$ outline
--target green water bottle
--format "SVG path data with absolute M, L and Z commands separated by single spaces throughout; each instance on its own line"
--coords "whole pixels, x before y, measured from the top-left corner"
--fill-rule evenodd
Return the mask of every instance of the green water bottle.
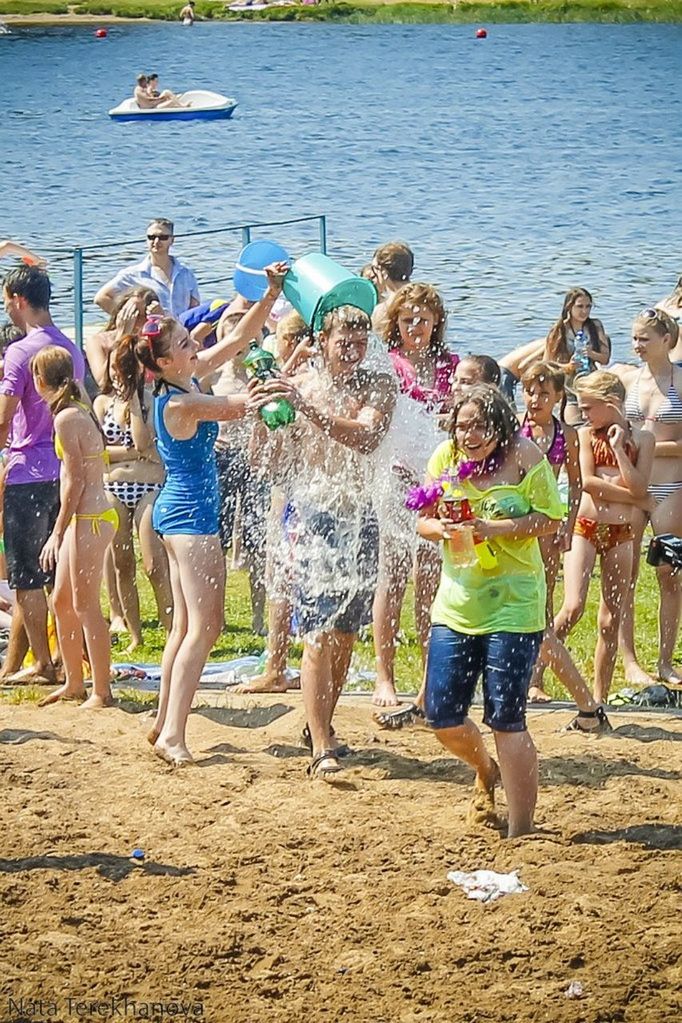
M 264 381 L 275 377 L 277 368 L 273 354 L 263 349 L 255 340 L 250 343 L 249 351 L 245 357 L 243 363 L 249 377 Z M 294 421 L 296 413 L 294 407 L 287 399 L 282 398 L 270 401 L 260 409 L 261 418 L 269 429 L 273 430 L 281 426 L 288 425 Z

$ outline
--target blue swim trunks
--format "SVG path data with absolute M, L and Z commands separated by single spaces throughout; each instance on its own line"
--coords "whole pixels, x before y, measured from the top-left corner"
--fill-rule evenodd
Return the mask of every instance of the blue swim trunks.
M 301 509 L 290 503 L 285 509 L 283 525 L 287 542 L 292 583 L 293 631 L 302 636 L 317 632 L 327 632 L 333 629 L 346 634 L 353 634 L 370 622 L 378 572 L 379 532 L 376 517 L 370 508 L 359 509 L 355 514 L 341 517 L 328 510 L 309 508 Z

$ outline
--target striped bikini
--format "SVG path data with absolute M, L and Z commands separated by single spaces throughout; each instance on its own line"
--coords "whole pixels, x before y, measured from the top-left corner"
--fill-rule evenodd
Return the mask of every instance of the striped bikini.
M 630 391 L 625 402 L 625 412 L 628 419 L 641 422 L 655 422 L 667 424 L 682 424 L 682 400 L 674 384 L 674 367 L 671 365 L 671 377 L 667 395 L 654 416 L 645 416 L 641 407 L 640 390 L 640 383 L 643 370 L 639 372 L 635 386 Z M 648 491 L 659 505 L 672 494 L 682 490 L 682 480 L 667 483 L 649 484 Z

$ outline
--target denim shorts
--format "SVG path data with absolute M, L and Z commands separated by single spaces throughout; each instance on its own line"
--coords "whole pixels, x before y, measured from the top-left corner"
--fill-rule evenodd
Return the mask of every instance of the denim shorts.
M 506 732 L 525 731 L 526 725 L 525 716 L 528 688 L 543 636 L 542 632 L 523 633 L 507 632 L 473 635 L 457 632 L 444 625 L 432 625 L 427 660 L 425 709 L 427 722 L 436 730 L 463 725 L 472 702 L 478 677 L 482 676 L 484 703 L 484 723 L 495 731 Z

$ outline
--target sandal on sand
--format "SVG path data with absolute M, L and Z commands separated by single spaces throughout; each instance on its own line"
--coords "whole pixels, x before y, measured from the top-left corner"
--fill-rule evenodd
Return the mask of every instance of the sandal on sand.
M 602 735 L 610 733 L 613 729 L 602 706 L 598 706 L 594 711 L 580 711 L 572 721 L 568 724 L 564 730 L 568 732 L 573 731 L 588 735 Z M 580 719 L 597 719 L 597 728 L 584 728 L 580 723 Z
M 34 685 L 42 686 L 51 685 L 53 686 L 58 684 L 58 678 L 54 675 L 50 677 L 36 672 L 31 668 L 24 668 L 16 672 L 4 676 L 0 681 L 2 685 L 27 685 L 25 686 Z
M 301 736 L 303 742 L 312 755 L 313 745 L 309 725 L 306 723 L 302 731 Z M 352 755 L 353 751 L 347 744 L 340 744 L 333 751 L 337 758 L 342 758 Z M 335 739 L 335 730 L 330 726 L 330 737 Z
M 413 725 L 417 719 L 425 719 L 425 713 L 416 703 L 409 703 L 393 711 L 375 712 L 373 715 L 374 720 L 381 728 L 389 730 L 399 730 L 407 726 Z
M 317 779 L 327 781 L 331 781 L 338 775 L 343 773 L 344 769 L 338 761 L 337 753 L 333 750 L 324 750 L 313 758 L 307 769 L 307 773 L 311 780 Z

